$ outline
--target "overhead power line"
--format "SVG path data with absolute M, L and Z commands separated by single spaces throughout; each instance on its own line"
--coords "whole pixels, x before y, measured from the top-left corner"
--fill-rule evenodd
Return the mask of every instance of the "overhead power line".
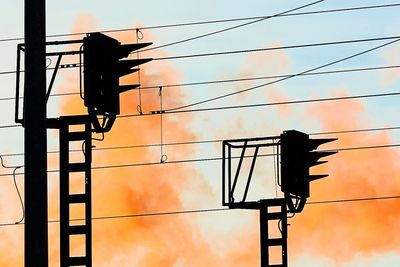
M 210 111 L 225 110 L 261 107 L 270 106 L 287 105 L 309 103 L 318 102 L 335 101 L 367 98 L 384 97 L 395 96 L 400 95 L 400 92 L 389 92 L 391 93 L 371 94 L 359 95 L 336 97 L 318 98 L 299 100 L 286 101 L 254 104 L 240 105 L 222 106 L 206 108 L 191 109 L 187 109 L 181 110 L 177 108 L 165 110 L 164 114 L 170 114 L 189 113 Z M 159 114 L 153 113 L 147 113 L 145 114 L 134 114 L 120 115 L 116 117 L 119 118 L 138 117 L 143 116 L 155 116 Z
M 400 41 L 400 38 L 388 42 L 360 52 L 340 59 L 336 60 L 330 62 L 298 73 L 288 77 L 283 78 L 270 82 L 255 86 L 244 89 L 230 93 L 211 98 L 185 105 L 179 106 L 172 108 L 166 109 L 165 112 L 178 111 L 182 109 L 199 105 L 235 95 L 241 94 L 247 92 L 263 87 L 281 82 L 296 77 L 322 69 L 348 60 L 368 53 L 379 49 L 395 43 Z
M 145 86 L 141 87 L 141 90 L 159 89 L 161 87 L 164 89 L 168 88 L 181 87 L 185 87 L 202 85 L 217 84 L 230 83 L 250 81 L 262 80 L 283 78 L 295 75 L 293 74 L 285 74 L 281 75 L 264 76 L 252 77 L 247 77 L 239 78 L 214 80 L 183 83 L 170 84 L 154 85 Z M 354 68 L 325 71 L 307 73 L 301 76 L 305 76 L 326 75 L 333 74 L 348 73 L 370 71 L 383 70 L 400 68 L 400 65 L 388 65 L 386 66 L 367 67 L 361 68 Z M 68 92 L 64 93 L 57 93 L 49 95 L 52 97 L 56 97 L 76 95 L 81 94 L 78 92 Z M 5 97 L 0 99 L 0 101 L 4 101 L 15 100 L 15 97 Z
M 159 46 L 151 48 L 151 50 L 163 47 L 174 45 L 176 44 L 194 40 L 224 32 L 231 30 L 249 25 L 282 15 L 314 5 L 324 1 L 326 0 L 318 0 L 305 5 L 300 6 L 274 15 L 262 17 L 257 19 L 234 26 L 230 27 L 220 30 L 201 35 L 171 43 L 166 44 Z M 64 36 L 79 35 L 86 34 L 84 33 L 76 33 L 78 34 L 58 35 L 53 35 L 49 37 L 59 37 Z M 146 28 L 144 28 L 136 28 L 133 30 L 142 30 Z M 9 41 L 12 39 L 7 39 L 5 40 Z M 101 32 L 106 33 L 106 30 Z M 112 31 L 107 31 L 110 32 Z
M 315 47 L 326 46 L 339 45 L 357 43 L 369 42 L 389 40 L 398 39 L 400 38 L 400 36 L 391 36 L 389 37 L 382 37 L 370 38 L 347 40 L 335 41 L 314 43 L 308 44 L 304 44 L 284 46 L 269 47 L 265 48 L 247 49 L 229 51 L 215 52 L 196 54 L 183 55 L 164 57 L 154 58 L 155 61 L 160 60 L 186 59 L 187 58 L 202 57 L 217 56 L 233 54 L 238 54 L 260 52 L 294 49 Z
M 357 43 L 371 42 L 400 39 L 400 36 L 385 36 L 383 37 L 379 37 L 359 39 L 344 40 L 314 43 L 293 45 L 283 46 L 278 46 L 262 48 L 247 49 L 237 50 L 233 50 L 218 52 L 210 52 L 198 54 L 193 54 L 181 55 L 165 57 L 153 58 L 153 61 L 166 60 L 171 60 L 202 57 L 217 56 L 236 54 L 253 53 L 271 51 L 279 50 L 292 49 L 308 48 L 313 47 L 327 46 L 348 44 Z M 67 65 L 62 69 L 77 68 L 82 64 L 76 63 Z M 0 73 L 0 75 L 11 74 L 17 73 L 15 71 L 4 71 Z M 47 68 L 47 70 L 52 70 L 55 68 Z
M 384 131 L 393 130 L 400 130 L 400 126 L 395 126 L 391 127 L 380 127 L 359 129 L 343 130 L 331 131 L 325 132 L 311 133 L 308 135 L 321 135 L 342 134 L 346 134 L 364 132 Z M 93 150 L 94 151 L 119 150 L 124 149 L 149 148 L 147 147 L 157 147 L 161 146 L 160 143 L 155 143 L 153 144 L 131 145 L 120 146 L 102 147 L 94 147 Z M 170 146 L 191 145 L 204 144 L 215 143 L 219 143 L 229 138 L 223 139 L 200 140 L 196 141 L 187 141 L 164 143 L 162 145 L 165 146 Z M 25 153 L 10 153 L 6 154 L 1 154 L 0 157 L 8 157 L 23 156 Z M 70 152 L 82 152 L 82 149 L 71 149 Z M 59 151 L 50 151 L 47 153 L 52 154 L 60 153 Z M 232 137 L 231 140 L 236 138 Z
M 220 157 L 212 157 L 208 158 L 204 158 L 188 159 L 178 160 L 159 162 L 160 161 L 154 162 L 141 163 L 119 164 L 113 165 L 95 166 L 90 169 L 94 170 L 110 169 L 117 168 L 139 167 L 159 165 L 177 164 L 190 163 L 199 162 L 218 161 L 223 159 Z M 350 151 L 370 149 L 376 149 L 389 148 L 400 147 L 400 144 L 383 144 L 385 145 L 361 146 L 355 147 L 339 148 L 335 148 L 328 150 L 331 151 L 333 150 L 338 151 Z M 0 174 L 0 177 L 15 175 L 22 175 L 25 173 L 23 172 L 13 174 L 11 173 L 6 173 Z M 47 173 L 58 173 L 60 170 L 55 169 L 53 170 L 48 170 Z M 276 154 L 266 154 L 258 156 L 262 157 L 276 156 Z M 231 157 L 234 158 L 236 157 Z
M 0 125 L 0 129 L 11 128 L 21 127 L 21 125 L 17 124 L 13 125 Z
M 214 35 L 229 31 L 243 27 L 263 21 L 269 19 L 283 15 L 291 13 L 291 12 L 306 8 L 317 4 L 326 1 L 324 0 L 318 0 L 305 5 L 300 6 L 283 12 L 278 13 L 274 15 L 265 17 L 248 22 L 247 22 L 237 25 L 219 30 L 200 35 L 185 39 L 165 44 L 145 49 L 139 50 L 139 52 L 148 51 L 175 45 L 195 40 Z
M 183 210 L 162 212 L 144 213 L 133 214 L 129 214 L 98 216 L 92 217 L 92 221 L 101 220 L 119 219 L 130 218 L 151 217 L 156 216 L 181 215 L 199 213 L 219 212 L 224 211 L 232 211 L 236 209 L 222 208 L 207 208 L 205 209 L 201 209 Z M 329 200 L 313 201 L 305 203 L 308 205 L 335 204 L 340 203 L 349 203 L 369 201 L 388 200 L 395 200 L 400 199 L 400 195 L 395 195 L 391 196 L 370 197 L 360 198 L 338 199 Z M 25 223 L 6 223 L 0 224 L 1 227 L 10 226 L 22 225 Z M 56 220 L 49 220 L 48 223 L 59 223 L 59 220 L 55 219 Z M 69 221 L 83 221 L 83 218 L 76 218 Z
M 179 23 L 148 26 L 132 28 L 133 27 L 105 30 L 101 30 L 98 32 L 107 33 L 122 32 L 126 31 L 147 30 L 161 29 L 170 28 L 202 25 L 211 24 L 229 23 L 233 22 L 251 20 L 256 20 L 273 16 L 271 15 L 267 15 L 263 16 L 259 16 L 247 17 L 224 19 L 192 22 Z M 280 15 L 276 15 L 274 18 L 309 15 L 313 15 L 335 13 L 341 13 L 353 11 L 359 11 L 375 9 L 381 9 L 399 7 L 400 3 L 395 3 L 391 4 L 374 5 L 354 7 L 345 8 L 329 9 L 312 11 L 302 12 L 294 12 Z M 45 36 L 48 38 L 64 37 L 73 36 L 82 36 L 93 32 L 75 32 L 77 33 L 54 34 Z M 8 38 L 0 39 L 0 42 L 21 41 L 25 39 L 21 37 L 16 37 L 14 38 Z
M 287 101 L 277 102 L 261 103 L 255 104 L 239 105 L 225 106 L 205 108 L 193 109 L 178 110 L 172 109 L 163 111 L 163 114 L 170 114 L 189 113 L 210 111 L 223 110 L 235 109 L 250 108 L 270 106 L 287 105 L 300 104 L 318 102 L 335 101 L 355 99 L 369 98 L 382 97 L 388 97 L 400 95 L 400 92 L 389 92 L 391 93 L 371 94 L 360 95 L 346 96 L 336 97 L 318 98 L 298 100 Z M 118 115 L 117 119 L 134 117 L 151 116 L 157 116 L 160 114 L 152 113 L 144 113 L 142 114 L 134 114 Z M 6 125 L 0 126 L 0 129 L 9 128 L 21 127 L 21 125 L 16 124 L 14 125 Z

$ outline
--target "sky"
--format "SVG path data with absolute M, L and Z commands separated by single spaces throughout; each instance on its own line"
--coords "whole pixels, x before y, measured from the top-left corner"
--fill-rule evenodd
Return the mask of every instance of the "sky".
M 400 185 L 398 101 L 400 80 L 400 66 L 399 6 L 314 14 L 293 14 L 297 13 L 391 4 L 399 4 L 395 1 L 325 0 L 281 16 L 258 21 L 250 20 L 175 26 L 185 23 L 276 15 L 309 4 L 313 1 L 210 1 L 79 1 L 47 1 L 46 29 L 49 41 L 82 39 L 85 35 L 68 35 L 64 34 L 102 31 L 123 43 L 152 42 L 155 49 L 140 53 L 139 57 L 150 57 L 156 59 L 141 66 L 140 79 L 141 87 L 155 87 L 121 94 L 121 115 L 138 114 L 137 105 L 145 115 L 162 107 L 158 88 L 162 86 L 162 104 L 165 111 L 230 94 L 230 96 L 183 108 L 194 112 L 147 116 L 134 116 L 118 119 L 103 142 L 94 140 L 93 167 L 124 165 L 128 167 L 93 169 L 93 217 L 119 217 L 93 220 L 93 266 L 259 266 L 260 257 L 258 212 L 253 210 L 230 210 L 168 215 L 133 217 L 128 215 L 222 208 L 222 162 L 214 159 L 222 156 L 222 142 L 206 142 L 182 145 L 167 145 L 172 143 L 240 138 L 277 136 L 285 130 L 295 129 L 307 133 L 317 133 L 312 138 L 339 138 L 336 142 L 326 144 L 323 149 L 340 149 L 339 153 L 326 159 L 330 161 L 313 169 L 313 173 L 329 173 L 329 177 L 312 183 L 309 202 L 333 200 L 398 196 Z M 398 199 L 306 205 L 304 211 L 289 220 L 288 241 L 289 266 L 368 267 L 397 266 L 400 261 L 400 238 L 397 233 L 400 203 Z M 14 125 L 14 101 L 3 99 L 15 96 L 15 73 L 2 73 L 16 70 L 16 47 L 24 33 L 23 1 L 12 1 L 0 10 L 0 138 L 0 153 L 7 168 L 0 168 L 0 266 L 23 266 L 23 224 L 13 224 L 22 218 L 22 209 L 12 175 L 13 166 L 23 166 L 23 156 L 10 154 L 23 153 L 23 127 L 7 127 Z M 282 197 L 276 185 L 275 157 L 258 159 L 249 193 L 249 199 L 254 200 Z M 86 113 L 79 95 L 50 97 L 47 108 L 48 118 Z M 79 70 L 72 68 L 59 70 L 52 93 L 79 92 Z M 49 173 L 49 220 L 59 219 L 58 173 Z M 49 223 L 49 266 L 59 266 L 59 223 Z M 189 85 L 182 84 L 306 73 L 281 81 L 277 78 Z M 48 151 L 58 151 L 58 131 L 48 130 Z M 375 94 L 381 96 L 283 104 L 278 103 L 302 100 L 350 97 Z M 182 58 L 183 55 L 275 48 L 268 50 Z M 58 154 L 50 153 L 48 157 L 49 170 L 58 170 Z M 75 240 L 71 249 L 75 256 L 82 252 L 81 240 Z M 100 150 L 107 147 L 149 145 L 157 145 L 137 148 Z M 19 173 L 15 179 L 23 195 L 24 176 Z M 71 46 L 47 47 L 48 51 L 77 49 Z M 138 82 L 137 74 L 122 79 L 124 83 Z M 219 107 L 244 106 L 275 103 L 253 107 L 213 109 Z M 171 44 L 218 31 L 222 32 L 188 41 Z M 65 58 L 63 63 L 76 63 L 79 59 L 75 57 Z M 72 212 L 73 218 L 82 218 L 82 212 L 78 209 Z M 47 59 L 49 68 L 55 65 L 56 58 Z M 347 133 L 325 134 L 338 131 L 354 131 Z M 338 44 L 331 42 L 365 40 Z M 173 163 L 193 159 L 204 159 L 189 162 Z M 324 43 L 331 45 L 303 46 Z M 161 156 L 167 161 L 160 165 Z M 73 157 L 77 159 L 82 155 L 75 153 Z M 48 81 L 52 72 L 47 70 Z M 254 23 L 232 28 L 253 21 Z

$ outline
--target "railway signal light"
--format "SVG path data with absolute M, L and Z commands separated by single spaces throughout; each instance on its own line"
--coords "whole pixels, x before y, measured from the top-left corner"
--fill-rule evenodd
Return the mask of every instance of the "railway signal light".
M 120 93 L 139 87 L 139 84 L 121 85 L 119 79 L 123 76 L 139 71 L 138 66 L 152 60 L 151 58 L 139 59 L 125 59 L 131 52 L 145 47 L 152 44 L 150 43 L 122 44 L 117 40 L 101 33 L 89 33 L 84 39 L 83 45 L 84 73 L 84 103 L 87 108 L 92 121 L 95 132 L 106 132 L 110 130 L 116 117 L 120 112 L 120 101 L 119 97 Z M 100 122 L 101 118 L 104 121 Z
M 310 195 L 310 182 L 319 179 L 329 176 L 328 174 L 316 175 L 310 174 L 310 167 L 325 163 L 328 161 L 318 161 L 322 158 L 337 153 L 337 151 L 314 151 L 322 144 L 337 140 L 336 138 L 332 139 L 311 139 L 308 134 L 293 130 L 283 132 L 281 135 L 281 189 L 285 196 L 288 206 L 290 212 L 294 213 L 301 212 L 305 204 L 307 199 Z

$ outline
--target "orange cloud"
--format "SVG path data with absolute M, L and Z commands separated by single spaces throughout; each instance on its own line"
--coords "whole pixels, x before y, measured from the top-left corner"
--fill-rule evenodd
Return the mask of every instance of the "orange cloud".
M 223 251 L 215 251 L 209 237 L 205 237 L 198 224 L 184 215 L 178 216 L 169 216 L 100 220 L 93 222 L 93 266 L 177 266 L 196 266 L 231 265 L 235 259 L 239 266 L 247 266 L 249 257 L 251 262 L 259 261 L 253 249 L 257 242 L 251 237 L 246 238 L 248 245 L 245 249 L 227 245 Z M 93 170 L 92 178 L 93 198 L 93 216 L 108 216 L 124 214 L 137 214 L 179 210 L 185 209 L 182 200 L 182 192 L 191 182 L 192 178 L 202 179 L 190 165 L 162 164 L 164 165 Z M 99 147 L 160 143 L 160 116 L 141 116 L 117 119 L 111 131 L 106 134 L 104 142 L 93 142 Z M 129 163 L 160 162 L 159 148 L 149 148 L 140 149 L 94 151 L 93 155 L 93 166 L 102 166 Z M 140 76 L 142 86 L 177 83 L 181 74 L 163 62 L 150 63 L 142 66 Z M 165 142 L 196 139 L 195 135 L 188 127 L 191 117 L 187 115 L 175 117 L 166 114 L 163 118 L 163 137 Z M 144 113 L 160 109 L 160 99 L 158 89 L 142 90 L 141 96 L 142 109 Z M 136 108 L 139 103 L 139 91 L 135 90 L 121 95 L 121 114 L 137 113 Z M 185 96 L 179 87 L 163 89 L 164 107 L 184 104 Z M 61 114 L 75 114 L 84 113 L 83 101 L 77 98 L 66 98 L 61 107 Z M 188 146 L 163 148 L 169 160 L 188 158 L 193 158 L 193 149 Z M 72 91 L 71 84 L 77 84 L 77 75 L 66 78 L 68 83 L 61 87 L 61 91 Z M 120 33 L 117 38 L 123 42 L 132 42 L 132 33 Z M 132 75 L 123 79 L 123 83 L 137 83 L 137 75 Z M 52 247 L 53 264 L 57 264 L 57 247 Z M 82 248 L 78 244 L 72 248 L 74 254 Z M 162 52 L 155 51 L 147 56 L 160 56 Z M 57 191 L 52 191 L 52 197 L 57 198 Z M 52 232 L 51 237 L 56 238 L 57 232 Z M 239 236 L 247 236 L 247 233 L 240 233 Z M 78 211 L 74 216 L 79 217 Z
M 295 217 L 291 222 L 289 239 L 291 251 L 299 253 L 309 253 L 327 257 L 339 263 L 350 260 L 357 254 L 363 253 L 368 254 L 380 252 L 400 252 L 400 239 L 397 234 L 397 222 L 400 218 L 399 207 L 399 200 L 383 200 L 375 201 L 318 205 L 310 205 L 305 208 L 304 212 Z M 314 169 L 315 173 L 329 173 L 330 177 L 311 183 L 311 200 L 356 198 L 398 195 L 400 182 L 400 167 L 397 161 L 399 154 L 395 149 L 370 149 L 368 150 L 342 151 L 328 158 L 329 163 Z M 327 102 L 312 105 L 308 110 L 311 118 L 317 118 L 321 122 L 321 131 L 328 131 L 344 129 L 354 129 L 366 127 L 363 102 L 353 100 L 338 102 Z M 389 144 L 391 139 L 388 133 L 371 133 L 362 132 L 351 134 L 335 135 L 340 139 L 333 144 L 325 146 L 326 148 L 363 146 Z M 328 136 L 320 136 L 324 138 Z

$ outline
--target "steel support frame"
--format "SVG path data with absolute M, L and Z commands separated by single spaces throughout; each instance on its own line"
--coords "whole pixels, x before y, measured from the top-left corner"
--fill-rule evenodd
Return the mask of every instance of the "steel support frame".
M 223 206 L 228 206 L 231 208 L 246 208 L 247 205 L 249 209 L 254 209 L 254 205 L 259 206 L 251 201 L 246 201 L 247 195 L 251 181 L 254 168 L 260 147 L 266 147 L 279 146 L 279 143 L 274 141 L 280 138 L 279 136 L 274 136 L 272 137 L 251 138 L 224 140 L 222 143 L 222 200 Z M 245 190 L 241 201 L 235 201 L 234 196 L 237 182 L 242 164 L 244 158 L 249 156 L 245 156 L 246 150 L 249 148 L 254 148 L 254 153 L 252 156 L 252 160 L 249 173 L 247 178 Z M 234 177 L 232 175 L 232 165 L 231 163 L 233 159 L 240 159 Z M 232 157 L 232 149 L 242 149 L 240 157 Z
M 90 119 L 88 115 L 81 115 L 79 116 L 63 116 L 58 120 L 58 124 L 60 132 L 60 264 L 61 267 L 78 266 L 92 267 L 92 223 L 91 218 L 92 214 L 91 185 L 92 140 L 91 135 L 92 132 Z M 75 235 L 85 236 L 85 255 L 71 255 L 71 249 L 70 238 Z M 71 225 L 71 213 L 70 211 L 71 205 L 78 205 L 85 205 L 85 212 L 84 223 L 80 225 Z M 84 162 L 76 162 L 72 163 L 69 156 L 70 143 L 70 142 L 83 142 L 82 146 L 84 155 Z M 84 192 L 76 193 L 71 192 L 70 182 L 72 178 L 70 174 L 74 172 L 84 176 Z M 85 129 L 83 130 L 73 131 L 72 127 L 79 125 Z

